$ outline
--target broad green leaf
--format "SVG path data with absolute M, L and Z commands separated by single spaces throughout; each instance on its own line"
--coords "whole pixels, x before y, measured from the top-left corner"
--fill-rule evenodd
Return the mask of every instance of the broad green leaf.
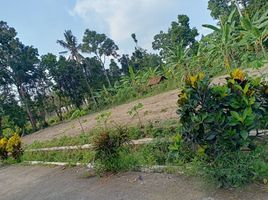
M 243 130 L 243 131 L 240 132 L 240 136 L 245 140 L 248 138 L 249 134 L 248 132 Z
M 206 28 L 212 29 L 213 30 L 217 32 L 221 31 L 220 30 L 218 27 L 208 24 L 203 24 L 202 26 Z

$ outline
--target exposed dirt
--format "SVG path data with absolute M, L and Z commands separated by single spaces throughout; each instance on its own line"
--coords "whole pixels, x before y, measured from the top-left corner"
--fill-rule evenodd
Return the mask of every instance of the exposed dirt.
M 196 178 L 179 175 L 174 175 L 151 173 L 146 173 L 130 172 L 117 175 L 113 175 L 102 178 L 94 177 L 89 177 L 84 168 L 43 167 L 41 166 L 19 166 L 17 165 L 4 168 L 0 168 L 0 199 L 3 200 L 88 200 L 176 200 L 243 200 L 268 200 L 268 185 L 251 185 L 245 188 L 228 190 L 216 189 Z
M 177 106 L 176 103 L 178 96 L 179 90 L 173 90 L 161 94 L 146 98 L 134 101 L 130 103 L 123 104 L 107 110 L 105 111 L 110 111 L 112 114 L 111 120 L 117 123 L 122 124 L 134 124 L 139 121 L 136 119 L 132 119 L 127 112 L 136 104 L 140 102 L 144 105 L 144 109 L 141 112 L 142 119 L 144 122 L 170 119 L 177 118 L 176 111 Z M 47 140 L 66 135 L 71 136 L 81 134 L 81 129 L 79 124 L 77 120 L 72 120 L 74 121 L 65 122 L 39 131 L 23 138 L 23 141 L 25 144 L 29 144 L 36 140 L 41 141 Z M 81 120 L 83 122 L 83 126 L 86 132 L 87 132 L 95 126 L 96 126 L 96 122 L 95 118 L 100 113 L 95 113 L 97 114 L 92 114 L 82 117 Z M 247 72 L 253 75 L 262 75 L 268 73 L 268 65 L 258 70 L 251 70 Z M 212 84 L 220 84 L 225 82 L 226 76 L 222 76 L 214 79 Z

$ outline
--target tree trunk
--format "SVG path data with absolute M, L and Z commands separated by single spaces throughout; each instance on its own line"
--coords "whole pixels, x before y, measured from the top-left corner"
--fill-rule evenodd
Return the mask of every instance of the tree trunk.
M 105 76 L 109 86 L 111 89 L 112 86 L 108 75 L 107 72 L 103 66 L 104 74 Z
M 2 117 L 0 117 L 0 139 L 3 135 L 2 130 Z
M 58 117 L 60 121 L 63 121 L 63 119 L 62 115 L 60 111 L 58 111 L 57 107 L 56 110 L 55 110 Z
M 32 113 L 29 107 L 27 97 L 26 99 L 25 92 L 23 86 L 19 86 L 21 87 L 18 87 L 18 91 L 22 102 L 23 102 L 24 105 L 28 116 L 33 129 L 36 130 L 37 126 L 36 128 L 36 122 L 35 118 L 34 118 Z
M 103 71 L 109 86 L 110 87 L 112 87 L 109 77 L 105 68 L 105 57 L 103 62 L 102 60 L 99 56 L 99 61 L 101 62 L 102 68 Z
M 80 126 L 83 134 L 85 134 L 85 133 L 84 129 L 80 120 L 80 116 L 78 119 L 78 121 Z
M 97 101 L 96 100 L 93 94 L 92 88 L 90 86 L 87 76 L 87 71 L 85 67 L 84 68 L 84 64 L 87 65 L 85 64 L 87 63 L 83 63 L 82 66 L 83 75 L 87 85 L 89 91 L 92 99 L 96 107 L 98 107 Z

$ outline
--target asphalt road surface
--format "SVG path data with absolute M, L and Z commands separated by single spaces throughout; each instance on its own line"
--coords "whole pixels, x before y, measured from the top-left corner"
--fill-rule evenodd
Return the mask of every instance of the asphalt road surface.
M 3 200 L 176 200 L 254 200 L 268 200 L 268 186 L 260 185 L 251 185 L 242 189 L 238 189 L 226 190 L 213 188 L 212 186 L 196 178 L 188 177 L 181 175 L 175 175 L 152 173 L 147 173 L 129 172 L 116 175 L 112 175 L 104 177 L 90 177 L 85 168 L 73 168 L 34 166 L 27 166 L 13 165 L 15 166 L 0 167 L 0 199 Z

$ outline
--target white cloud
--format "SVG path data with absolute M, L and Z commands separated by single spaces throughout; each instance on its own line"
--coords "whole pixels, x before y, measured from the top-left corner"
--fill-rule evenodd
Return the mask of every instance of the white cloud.
M 178 0 L 108 0 L 77 0 L 73 9 L 70 13 L 74 16 L 78 16 L 82 18 L 88 27 L 88 28 L 107 33 L 114 41 L 124 46 L 131 41 L 130 33 L 136 33 L 141 46 L 148 47 L 152 40 L 153 35 L 157 33 L 162 29 L 166 29 L 172 20 L 178 14 L 173 15 L 168 12 L 178 5 Z
M 73 16 L 81 17 L 87 28 L 94 30 L 101 33 L 105 33 L 115 41 L 123 52 L 128 53 L 133 52 L 134 46 L 130 35 L 135 32 L 140 46 L 144 48 L 150 49 L 153 40 L 153 36 L 161 30 L 167 31 L 167 29 L 170 25 L 171 21 L 176 21 L 178 14 L 187 14 L 190 18 L 191 25 L 197 27 L 201 33 L 206 33 L 207 30 L 202 29 L 201 23 L 211 23 L 212 21 L 207 10 L 207 0 L 160 0 L 77 0 L 73 8 L 69 13 Z

